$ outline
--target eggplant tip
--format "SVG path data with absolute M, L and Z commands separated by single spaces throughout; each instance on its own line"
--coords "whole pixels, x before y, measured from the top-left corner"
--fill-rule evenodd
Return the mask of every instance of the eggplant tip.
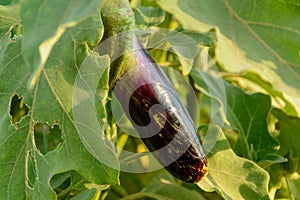
M 199 175 L 195 182 L 196 183 L 197 183 L 204 179 L 208 173 L 208 163 L 205 163 L 201 169 L 199 169 Z

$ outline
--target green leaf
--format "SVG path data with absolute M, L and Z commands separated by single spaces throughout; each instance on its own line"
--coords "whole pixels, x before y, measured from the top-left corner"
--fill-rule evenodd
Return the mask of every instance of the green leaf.
M 174 15 L 181 23 L 186 30 L 192 30 L 202 32 L 206 32 L 213 28 L 217 28 L 217 38 L 218 42 L 215 51 L 216 58 L 225 70 L 236 73 L 247 72 L 251 71 L 257 73 L 265 80 L 271 83 L 277 89 L 284 92 L 284 96 L 292 103 L 296 110 L 300 113 L 300 84 L 298 84 L 300 75 L 300 59 L 299 55 L 300 35 L 299 19 L 300 21 L 299 8 L 299 2 L 295 0 L 291 1 L 271 1 L 267 0 L 255 1 L 247 1 L 241 2 L 233 0 L 228 0 L 224 1 L 220 0 L 214 1 L 196 0 L 184 1 L 174 0 L 168 1 L 158 0 L 157 3 L 166 11 Z
M 214 31 L 212 31 L 205 33 L 200 33 L 195 31 L 191 31 L 183 30 L 179 32 L 194 40 L 199 44 L 205 46 L 212 47 L 210 46 L 215 46 L 217 42 L 216 39 L 216 35 Z
M 288 154 L 284 156 L 287 158 L 288 162 L 270 166 L 270 167 L 266 169 L 268 170 L 270 177 L 270 181 L 269 185 L 270 191 L 270 197 L 275 197 L 270 199 L 280 199 L 284 198 L 289 199 L 294 199 L 293 195 L 295 194 L 293 192 L 297 193 L 297 189 L 294 187 L 296 186 L 299 179 L 299 175 L 297 172 L 297 167 L 299 163 L 299 157 L 297 158 L 293 158 L 292 154 Z M 295 183 L 295 185 L 292 184 Z
M 0 3 L 0 5 L 4 5 L 4 6 L 8 5 L 12 3 L 11 0 L 2 0 Z
M 207 73 L 201 72 L 196 69 L 192 69 L 190 76 L 194 79 L 196 87 L 204 89 L 208 94 L 212 93 L 212 95 L 220 99 L 226 113 L 226 119 L 230 123 L 224 126 L 238 131 L 238 138 L 234 146 L 235 152 L 240 156 L 254 160 L 265 160 L 264 155 L 271 153 L 275 153 L 278 144 L 270 135 L 267 128 L 267 120 L 271 107 L 270 97 L 261 93 L 247 94 L 241 89 L 232 85 L 225 81 L 218 84 L 215 83 L 220 82 L 219 78 L 212 76 Z
M 164 11 L 159 8 L 148 6 L 150 7 L 138 6 L 134 11 L 135 23 L 142 28 L 144 28 L 158 25 L 164 21 L 165 15 Z
M 269 174 L 253 162 L 237 156 L 232 150 L 221 129 L 217 126 L 213 126 L 209 127 L 205 126 L 199 129 L 201 135 L 204 139 L 203 144 L 205 149 L 209 146 L 214 145 L 210 152 L 207 152 L 209 167 L 207 176 L 197 184 L 205 191 L 213 191 L 215 190 L 221 194 L 225 199 L 268 199 L 268 188 Z M 207 130 L 219 136 L 216 142 L 214 137 L 204 137 L 208 135 Z
M 118 164 L 114 159 L 112 162 L 112 157 L 116 156 L 111 152 L 104 154 L 103 152 L 107 151 L 107 147 L 103 142 L 103 133 L 106 123 L 106 115 L 100 114 L 103 118 L 99 119 L 97 118 L 96 107 L 98 107 L 94 104 L 98 103 L 103 106 L 100 101 L 95 103 L 96 88 L 99 80 L 106 82 L 106 95 L 103 97 L 107 97 L 108 88 L 108 71 L 106 70 L 109 65 L 109 61 L 108 56 L 99 57 L 98 53 L 92 52 L 90 56 L 86 58 L 79 71 L 79 75 L 76 79 L 74 83 L 73 94 L 73 114 L 75 126 L 77 127 L 78 134 L 87 149 L 96 159 L 115 169 L 119 169 Z M 100 109 L 104 112 L 106 110 Z M 85 112 L 88 110 L 90 112 Z M 107 73 L 103 73 L 106 71 Z
M 289 185 L 290 185 L 292 198 L 296 199 L 294 200 L 299 200 L 300 198 L 300 178 L 299 178 L 295 180 L 290 180 Z
M 275 153 L 278 144 L 271 136 L 268 131 L 267 118 L 269 114 L 271 107 L 271 102 L 270 97 L 266 95 L 261 93 L 247 94 L 242 90 L 225 82 L 227 98 L 227 110 L 226 114 L 227 118 L 230 123 L 228 127 L 237 130 L 239 133 L 238 139 L 234 147 L 235 152 L 239 155 L 249 159 L 256 160 L 256 155 L 258 160 L 263 160 L 265 155 L 269 153 Z
M 235 81 L 239 83 L 239 85 L 247 86 L 249 88 L 245 88 L 248 90 L 249 89 L 252 91 L 261 91 L 261 92 L 269 94 L 272 98 L 272 104 L 276 106 L 284 109 L 284 111 L 288 112 L 288 113 L 293 115 L 297 115 L 297 111 L 288 99 L 284 97 L 284 92 L 279 90 L 275 87 L 269 82 L 262 79 L 259 74 L 252 72 L 246 72 L 248 73 L 240 74 L 226 74 L 225 79 L 231 81 Z
M 97 190 L 94 188 L 92 188 L 92 189 L 84 191 L 72 198 L 69 200 L 94 200 L 95 198 L 95 194 L 96 196 Z
M 170 42 L 171 46 L 178 57 L 179 60 L 182 66 L 182 72 L 185 76 L 189 73 L 193 66 L 194 60 L 199 53 L 198 42 L 193 39 L 194 38 L 189 37 L 186 35 L 179 32 L 170 32 L 166 37 L 166 41 Z
M 72 36 L 73 40 L 77 42 L 78 43 L 87 43 L 88 45 L 95 46 L 99 43 L 101 38 L 103 37 L 104 29 L 100 13 L 96 13 L 96 14 L 91 15 L 86 19 L 77 24 L 76 26 L 71 29 L 70 29 Z
M 294 156 L 299 156 L 300 158 L 300 137 L 299 139 L 300 133 L 299 134 L 300 126 L 300 118 L 295 117 L 287 115 L 282 111 L 278 109 L 274 109 L 273 108 L 272 113 L 279 121 L 277 122 L 277 126 L 280 131 L 280 133 L 278 137 L 277 138 L 280 142 L 281 145 L 278 153 L 281 155 L 285 155 L 288 151 L 292 150 Z
M 20 23 L 19 14 L 19 5 L 16 4 L 9 6 L 1 6 L 0 4 L 0 64 L 4 58 L 6 50 L 7 47 L 9 42 L 11 42 L 16 39 L 16 35 L 14 35 L 18 33 L 15 33 L 17 28 Z
M 212 124 L 217 124 L 222 127 L 226 124 L 225 123 L 229 124 L 229 123 L 226 116 L 227 106 L 227 98 L 226 89 L 224 84 L 224 80 L 218 76 L 219 74 L 215 72 L 213 68 L 207 72 L 203 72 L 196 68 L 193 68 L 190 73 L 190 76 L 193 80 L 194 87 L 205 95 L 209 97 L 211 102 L 210 103 L 210 120 Z M 211 74 L 208 73 L 216 74 L 216 76 L 209 75 Z
M 1 79 L 0 84 L 0 89 L 1 93 L 0 98 L 0 116 L 4 116 L 9 113 L 8 109 L 10 102 L 10 98 L 12 98 L 14 93 L 24 93 L 25 89 L 24 85 L 26 80 L 30 74 L 29 69 L 25 64 L 22 58 L 22 55 L 20 51 L 21 46 L 19 38 L 14 42 L 8 43 L 9 38 L 3 38 L 7 45 L 5 49 L 3 49 L 3 56 L 1 60 L 0 67 L 0 75 Z
M 277 154 L 267 154 L 264 156 L 264 160 L 259 161 L 258 164 L 265 169 L 266 168 L 274 164 L 287 162 L 287 159 Z
M 101 22 L 99 16 L 97 21 L 93 18 L 88 18 L 83 24 L 89 26 L 93 24 L 89 20 L 94 21 L 94 27 L 87 35 L 84 25 L 80 25 L 82 29 L 69 29 L 54 47 L 44 68 L 36 84 L 33 92 L 27 90 L 26 85 L 32 72 L 22 59 L 21 42 L 18 38 L 14 42 L 10 42 L 5 50 L 3 59 L 0 65 L 0 103 L 0 164 L 0 175 L 1 179 L 0 186 L 0 196 L 9 199 L 56 199 L 56 195 L 50 186 L 50 181 L 54 175 L 68 171 L 74 170 L 78 173 L 88 182 L 100 185 L 105 184 L 114 184 L 118 182 L 118 162 L 114 153 L 106 145 L 101 136 L 102 132 L 97 132 L 96 137 L 88 138 L 93 144 L 82 142 L 77 133 L 78 131 L 73 113 L 73 85 L 79 69 L 83 61 L 90 51 L 85 43 L 77 43 L 84 38 L 88 41 L 98 41 L 104 30 L 98 27 Z M 36 122 L 48 123 L 50 127 L 56 124 L 61 132 L 63 142 L 54 149 L 43 155 L 35 144 L 34 131 L 34 126 Z M 29 110 L 29 114 L 22 119 L 19 123 L 12 125 L 9 107 L 11 99 L 15 93 L 22 97 Z M 96 89 L 102 91 L 95 95 L 99 104 L 107 95 L 108 74 L 104 73 L 100 83 Z M 98 64 L 94 71 L 107 72 L 108 60 L 107 56 L 97 57 L 91 57 L 96 60 Z M 84 145 L 96 146 L 97 152 L 93 152 L 93 157 Z M 106 116 L 105 110 L 100 110 L 97 116 Z
M 72 27 L 76 25 L 88 16 L 97 13 L 101 4 L 102 0 L 76 1 L 72 0 L 54 1 L 50 1 L 46 0 L 40 1 L 25 0 L 21 2 L 21 9 L 20 13 L 22 22 L 24 29 L 24 38 L 22 41 L 22 49 L 24 53 L 24 58 L 26 62 L 31 68 L 32 72 L 34 72 L 29 81 L 29 87 L 32 89 L 38 79 L 55 43 L 59 40 L 67 28 Z
M 64 182 L 72 176 L 71 172 L 69 170 L 68 172 L 57 174 L 54 176 L 52 178 L 50 183 L 53 188 L 56 188 L 60 186 Z
M 168 174 L 161 174 L 153 179 L 141 192 L 143 195 L 143 193 L 148 195 L 144 195 L 150 197 L 151 197 L 151 194 L 153 194 L 153 198 L 157 199 L 156 195 L 162 196 L 158 199 L 200 199 L 198 200 L 205 199 L 205 198 L 196 191 L 190 190 L 181 186 L 177 184 L 172 176 Z
M 285 173 L 285 171 L 282 166 L 282 164 L 278 164 L 274 165 L 271 165 L 271 166 L 267 168 L 267 170 L 270 176 L 269 187 L 270 195 L 270 199 L 274 199 L 276 192 L 276 191 L 282 187 L 282 179 Z
M 16 25 L 20 24 L 19 14 L 19 10 L 20 6 L 17 4 L 12 4 L 14 5 L 5 6 L 1 6 L 0 4 L 0 25 L 1 23 L 0 30 L 0 37 L 1 37 L 5 34 L 7 34 L 12 27 Z
M 300 118 L 295 117 L 287 115 L 282 111 L 278 109 L 272 109 L 272 114 L 279 120 L 276 125 L 280 132 L 279 136 L 276 138 L 280 143 L 280 148 L 278 152 L 278 154 L 284 156 L 290 151 L 292 152 L 293 157 L 298 158 L 300 158 Z
M 196 191 L 190 190 L 181 186 L 177 184 L 172 176 L 167 174 L 161 174 L 153 179 L 149 184 L 138 193 L 133 194 L 123 198 L 121 199 L 124 200 L 139 199 L 143 197 L 147 197 L 158 200 L 162 200 L 181 199 L 195 199 L 204 200 L 205 198 L 200 194 Z
M 29 118 L 24 119 L 20 124 L 21 128 L 16 130 L 14 126 L 10 124 L 10 118 L 7 112 L 3 112 L 5 113 L 1 113 L 2 119 L 1 117 L 0 132 L 0 175 L 1 179 L 0 186 L 0 197 L 10 200 L 11 199 L 25 199 L 25 182 L 25 164 L 26 146 L 26 142 L 28 134 Z

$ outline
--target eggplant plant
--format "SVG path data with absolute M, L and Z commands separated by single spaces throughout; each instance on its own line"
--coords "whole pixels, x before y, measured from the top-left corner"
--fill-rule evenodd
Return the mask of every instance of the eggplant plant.
M 0 195 L 0 200 L 46 199 L 121 200 L 144 199 L 272 199 L 300 199 L 300 133 L 300 109 L 299 4 L 299 0 L 261 1 L 250 0 L 246 1 L 167 0 L 93 0 L 81 1 L 61 0 L 57 1 L 41 0 L 1 0 L 0 5 Z M 181 81 L 171 76 L 173 85 L 180 88 L 176 92 L 159 65 L 178 70 L 186 79 L 197 96 L 198 116 L 194 124 L 178 96 L 187 101 L 188 108 L 192 108 L 187 90 L 182 89 Z M 122 118 L 114 117 L 113 100 L 119 101 L 117 109 L 124 110 Z M 165 47 L 173 51 L 161 51 L 157 45 L 162 37 L 168 42 Z M 162 29 L 182 34 L 193 40 L 182 40 L 175 34 L 165 35 Z M 205 138 L 205 154 L 198 138 Z M 131 137 L 130 128 L 138 138 Z

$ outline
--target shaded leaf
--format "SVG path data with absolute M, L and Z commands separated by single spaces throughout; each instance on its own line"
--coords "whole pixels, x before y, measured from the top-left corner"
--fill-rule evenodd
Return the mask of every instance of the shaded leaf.
M 290 180 L 289 186 L 290 184 L 292 198 L 296 199 L 294 200 L 299 200 L 300 198 L 300 178 L 299 178 L 295 180 Z
M 10 0 L 2 0 L 0 3 L 0 5 L 4 5 L 5 6 L 11 4 L 13 2 Z
M 72 198 L 69 200 L 94 200 L 96 195 L 97 191 L 95 188 L 91 188 L 93 189 L 87 190 L 84 191 Z
M 149 6 L 150 7 L 138 6 L 134 11 L 135 23 L 139 26 L 143 28 L 144 27 L 149 27 L 157 25 L 163 22 L 165 15 L 164 11 L 157 7 L 153 7 Z
M 260 93 L 248 94 L 239 88 L 232 85 L 224 81 L 218 85 L 219 78 L 212 76 L 207 73 L 201 72 L 197 69 L 193 69 L 190 75 L 194 79 L 196 87 L 204 89 L 208 94 L 212 93 L 215 97 L 219 98 L 222 103 L 226 113 L 226 119 L 230 123 L 224 126 L 238 131 L 238 139 L 234 145 L 234 149 L 237 154 L 243 157 L 254 160 L 265 160 L 264 155 L 271 153 L 275 153 L 278 144 L 270 135 L 267 128 L 267 118 L 271 108 L 271 104 L 270 97 Z
M 201 200 L 202 199 L 206 199 L 202 196 L 196 191 L 190 190 L 181 186 L 177 184 L 172 176 L 168 174 L 161 174 L 153 179 L 141 192 L 142 194 L 144 193 L 149 195 L 144 195 L 150 197 L 151 197 L 150 193 L 156 194 L 152 196 L 155 198 L 155 195 L 159 195 L 162 197 L 159 199 L 197 199 Z
M 189 73 L 193 66 L 194 60 L 198 54 L 199 53 L 198 42 L 196 41 L 192 38 L 185 34 L 183 34 L 179 32 L 170 32 L 166 37 L 166 41 L 170 42 L 172 48 L 178 57 L 179 60 L 182 66 L 182 72 L 185 76 Z
M 264 160 L 259 161 L 258 164 L 265 169 L 266 168 L 274 164 L 283 163 L 287 162 L 287 159 L 277 154 L 267 154 L 264 156 Z
M 195 31 L 191 31 L 183 30 L 179 32 L 183 34 L 184 34 L 189 37 L 196 41 L 198 44 L 206 46 L 215 46 L 217 42 L 216 39 L 216 35 L 215 31 L 211 31 L 206 33 L 200 33 Z
M 100 185 L 103 184 L 113 184 L 118 182 L 118 162 L 115 155 L 105 144 L 101 136 L 102 132 L 97 133 L 101 140 L 95 140 L 95 138 L 91 138 L 102 151 L 95 152 L 97 158 L 93 157 L 87 150 L 78 136 L 77 131 L 72 113 L 72 102 L 73 86 L 78 70 L 88 51 L 87 45 L 79 43 L 73 40 L 71 36 L 75 34 L 77 39 L 83 37 L 90 41 L 98 41 L 103 31 L 99 25 L 102 26 L 99 20 L 94 29 L 87 34 L 81 30 L 75 31 L 76 29 L 67 31 L 54 47 L 48 61 L 42 71 L 41 75 L 36 84 L 33 93 L 25 88 L 28 81 L 31 71 L 22 58 L 21 43 L 20 39 L 10 43 L 5 50 L 3 59 L 0 65 L 0 91 L 1 95 L 0 114 L 1 118 L 0 123 L 0 176 L 2 181 L 0 183 L 0 196 L 9 199 L 56 199 L 56 195 L 50 186 L 50 181 L 54 175 L 75 169 L 86 181 Z M 36 148 L 34 136 L 34 125 L 36 121 L 48 123 L 50 127 L 55 123 L 61 132 L 63 141 L 58 147 L 44 155 Z M 29 109 L 29 116 L 25 116 L 16 126 L 12 125 L 9 113 L 10 100 L 16 94 L 22 98 Z M 106 56 L 96 58 L 98 61 L 98 69 L 105 71 L 108 66 L 108 60 Z M 104 88 L 96 88 L 104 91 L 96 96 L 100 104 L 102 99 L 106 97 L 108 91 Z M 106 86 L 108 83 L 108 74 L 104 74 L 101 86 Z M 104 164 L 101 159 L 106 159 L 109 158 L 110 166 L 115 168 L 111 168 Z M 106 116 L 105 110 L 101 110 L 99 116 Z M 87 21 L 87 25 L 92 24 Z
M 202 195 L 195 191 L 182 187 L 176 183 L 174 179 L 171 175 L 165 174 L 161 174 L 153 179 L 149 184 L 138 193 L 133 194 L 126 197 L 122 198 L 122 200 L 139 199 L 143 197 L 148 197 L 152 199 L 162 200 L 183 199 L 196 199 L 203 200 L 205 199 Z
M 294 158 L 300 158 L 300 118 L 295 117 L 287 115 L 282 111 L 278 109 L 272 109 L 272 114 L 279 120 L 276 124 L 277 128 L 280 132 L 279 136 L 276 138 L 280 143 L 280 148 L 278 152 L 278 154 L 282 155 L 283 156 L 287 155 L 289 151 L 291 151 Z
M 227 110 L 226 114 L 227 118 L 230 123 L 229 127 L 236 129 L 239 133 L 238 139 L 234 147 L 235 152 L 239 155 L 254 160 L 263 160 L 265 155 L 269 153 L 275 153 L 278 144 L 271 136 L 268 131 L 267 124 L 267 118 L 269 114 L 271 107 L 271 101 L 269 96 L 260 93 L 248 94 L 242 90 L 225 82 L 226 91 L 227 97 Z

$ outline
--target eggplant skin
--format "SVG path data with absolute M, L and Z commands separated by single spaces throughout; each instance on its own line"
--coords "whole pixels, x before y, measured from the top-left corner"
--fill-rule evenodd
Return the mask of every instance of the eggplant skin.
M 178 179 L 190 183 L 194 183 L 198 182 L 206 175 L 208 168 L 208 162 L 196 132 L 192 119 L 183 105 L 178 95 L 167 77 L 158 65 L 143 47 L 136 36 L 135 44 L 136 48 L 133 51 L 133 58 L 135 62 L 135 66 L 132 73 L 129 72 L 118 81 L 114 89 L 114 93 L 122 106 L 127 116 L 149 150 L 163 167 Z

